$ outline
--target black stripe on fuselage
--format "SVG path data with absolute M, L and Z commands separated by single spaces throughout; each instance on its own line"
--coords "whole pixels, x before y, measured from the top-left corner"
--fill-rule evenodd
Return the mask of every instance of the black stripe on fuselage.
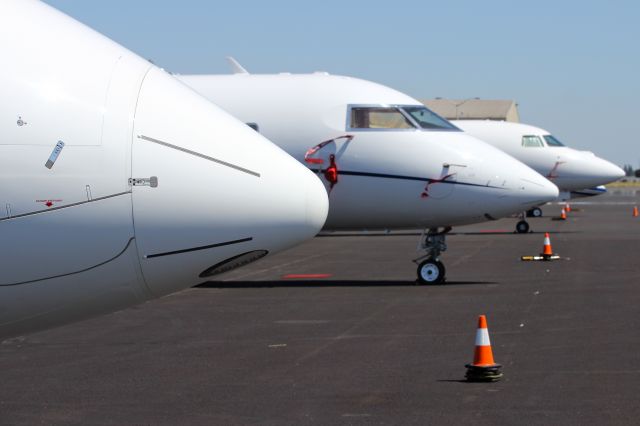
M 158 253 L 144 256 L 147 259 L 178 254 L 186 253 L 214 248 L 231 245 L 252 241 L 254 239 L 251 237 L 219 243 L 209 245 L 190 248 L 161 253 Z
M 337 173 L 340 175 L 352 176 L 371 177 L 376 178 L 395 179 L 402 180 L 419 181 L 427 183 L 440 183 L 460 185 L 479 187 L 484 187 L 498 189 L 505 189 L 505 188 L 488 185 L 484 185 L 472 183 L 464 182 L 441 180 L 421 177 L 397 175 L 376 173 L 367 172 L 347 171 L 342 171 L 342 170 Z

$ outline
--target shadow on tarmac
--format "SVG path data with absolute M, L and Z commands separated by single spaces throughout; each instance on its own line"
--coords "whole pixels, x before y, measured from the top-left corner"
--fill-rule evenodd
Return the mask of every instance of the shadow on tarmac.
M 582 233 L 582 231 L 564 231 L 560 230 L 550 231 L 551 230 L 534 231 L 532 230 L 524 234 L 520 234 L 514 231 L 498 230 L 494 231 L 486 231 L 464 232 L 451 232 L 446 235 L 492 235 L 528 235 L 532 234 L 539 235 L 544 235 L 545 233 L 560 234 L 575 234 Z
M 422 286 L 415 281 L 400 281 L 402 280 L 386 281 L 354 280 L 331 281 L 323 280 L 274 280 L 272 281 L 240 281 L 208 282 L 192 287 L 195 288 L 211 288 L 222 289 L 245 288 L 278 288 L 282 287 L 299 288 L 343 287 L 381 287 Z M 446 283 L 438 285 L 424 285 L 424 287 L 441 287 L 461 285 L 480 285 L 497 284 L 496 282 L 482 281 L 447 281 Z
M 553 231 L 547 230 L 532 230 L 524 234 L 520 234 L 512 230 L 482 230 L 478 231 L 458 232 L 452 231 L 446 234 L 447 236 L 466 235 L 470 236 L 485 235 L 522 235 L 537 234 L 544 235 L 545 233 L 562 234 L 575 234 L 584 233 L 581 231 L 569 231 L 557 230 Z M 342 233 L 320 234 L 315 237 L 320 238 L 329 238 L 352 237 L 393 237 L 414 236 L 419 237 L 423 234 L 419 232 L 399 232 L 389 233 L 374 232 L 370 233 Z

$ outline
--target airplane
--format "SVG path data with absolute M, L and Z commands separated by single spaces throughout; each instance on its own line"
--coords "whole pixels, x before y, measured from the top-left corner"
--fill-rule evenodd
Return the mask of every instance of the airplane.
M 259 75 L 250 74 L 235 61 L 231 60 L 235 73 L 230 75 L 176 75 L 180 80 L 266 136 L 321 177 L 329 195 L 329 213 L 324 230 L 424 229 L 419 246 L 422 255 L 416 259 L 418 280 L 422 283 L 433 284 L 444 282 L 446 271 L 438 256 L 446 249 L 445 236 L 452 226 L 493 220 L 543 204 L 558 197 L 557 187 L 533 170 L 497 149 L 470 136 L 429 110 L 417 100 L 390 88 L 369 81 L 326 73 Z
M 0 53 L 3 59 L 0 75 L 3 96 L 0 100 L 0 161 L 0 339 L 5 339 L 107 313 L 191 287 L 215 275 L 291 247 L 318 234 L 328 213 L 328 198 L 323 184 L 313 173 L 276 146 L 162 70 L 119 45 L 51 7 L 37 0 L 3 0 L 0 4 Z
M 621 168 L 587 151 L 580 151 L 566 146 L 549 132 L 537 127 L 520 123 L 486 120 L 453 120 L 453 124 L 467 133 L 498 148 L 534 169 L 557 185 L 560 191 L 559 200 L 566 201 L 573 198 L 597 195 L 607 192 L 604 185 L 622 178 L 625 174 Z M 522 215 L 522 220 L 516 224 L 516 231 L 520 233 L 529 232 L 529 225 L 525 219 L 526 215 Z M 536 207 L 527 212 L 529 216 L 538 217 L 542 215 L 540 208 Z

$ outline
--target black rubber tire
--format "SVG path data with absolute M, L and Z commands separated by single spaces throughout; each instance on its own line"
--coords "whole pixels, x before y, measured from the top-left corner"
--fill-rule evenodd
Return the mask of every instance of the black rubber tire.
M 444 283 L 445 279 L 446 270 L 443 263 L 439 261 L 431 259 L 427 259 L 419 264 L 417 271 L 418 280 L 421 284 L 430 285 L 435 285 Z
M 521 220 L 516 225 L 515 232 L 520 234 L 527 233 L 529 232 L 530 228 L 530 227 L 527 221 Z
M 530 210 L 531 216 L 537 218 L 542 217 L 543 213 L 541 209 L 537 207 Z

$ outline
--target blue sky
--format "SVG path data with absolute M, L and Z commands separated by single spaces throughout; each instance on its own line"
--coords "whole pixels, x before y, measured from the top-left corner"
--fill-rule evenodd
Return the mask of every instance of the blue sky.
M 573 147 L 592 151 L 620 165 L 628 163 L 640 169 L 640 24 L 640 1 L 593 1 L 571 2 L 541 0 L 533 2 L 460 0 L 452 2 L 413 1 L 344 1 L 327 0 L 311 2 L 283 0 L 228 2 L 198 0 L 166 1 L 137 0 L 133 1 L 46 0 L 52 5 L 170 71 L 181 73 L 227 73 L 229 69 L 224 59 L 228 54 L 234 56 L 250 71 L 256 73 L 326 71 L 363 78 L 385 84 L 417 98 L 449 97 L 456 98 L 514 99 L 518 102 L 522 121 L 545 128 Z

